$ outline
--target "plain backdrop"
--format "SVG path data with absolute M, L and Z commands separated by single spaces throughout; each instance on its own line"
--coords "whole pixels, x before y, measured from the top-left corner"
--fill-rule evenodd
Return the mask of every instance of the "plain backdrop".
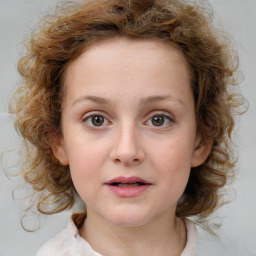
M 241 85 L 241 91 L 249 103 L 249 110 L 240 119 L 237 128 L 237 151 L 241 157 L 238 164 L 239 174 L 236 181 L 233 185 L 234 192 L 231 198 L 233 202 L 219 211 L 219 216 L 225 216 L 222 227 L 217 232 L 228 246 L 239 248 L 240 256 L 251 256 L 256 255 L 256 199 L 256 169 L 255 165 L 256 151 L 256 28 L 256 0 L 209 0 L 213 7 L 217 23 L 233 36 L 240 56 L 240 69 L 244 75 L 244 79 Z M 18 82 L 18 76 L 16 68 L 17 61 L 23 49 L 23 42 L 29 34 L 30 29 L 37 23 L 40 18 L 55 8 L 56 0 L 0 0 L 0 127 L 0 152 L 9 150 L 11 152 L 4 155 L 3 161 L 5 166 L 13 164 L 18 156 L 13 150 L 17 149 L 19 140 L 13 127 L 11 118 L 8 114 L 8 102 Z M 42 228 L 38 232 L 31 233 L 24 231 L 20 225 L 22 201 L 14 202 L 12 192 L 20 179 L 9 180 L 6 176 L 1 166 L 0 175 L 0 256 L 30 256 L 35 255 L 38 248 L 61 229 L 65 226 L 70 213 L 59 214 L 41 219 Z

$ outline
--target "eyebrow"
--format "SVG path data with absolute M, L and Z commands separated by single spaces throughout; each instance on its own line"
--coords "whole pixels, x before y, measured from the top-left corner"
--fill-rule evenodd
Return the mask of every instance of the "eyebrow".
M 182 105 L 184 105 L 184 102 L 181 100 L 176 98 L 169 95 L 161 95 L 157 96 L 150 96 L 142 99 L 142 104 L 155 103 L 163 101 L 170 101 L 180 103 Z
M 88 100 L 93 102 L 99 104 L 105 105 L 109 103 L 110 101 L 109 99 L 96 96 L 84 96 L 80 97 L 73 102 L 72 106 L 73 106 L 81 102 Z
M 185 105 L 183 101 L 169 95 L 161 95 L 157 96 L 149 96 L 141 99 L 141 105 L 147 104 L 151 104 L 163 101 L 170 101 L 180 103 L 181 105 Z M 73 106 L 79 103 L 87 100 L 101 105 L 106 105 L 110 103 L 111 102 L 110 99 L 96 96 L 92 96 L 88 95 L 89 96 L 82 96 L 75 100 L 72 105 Z

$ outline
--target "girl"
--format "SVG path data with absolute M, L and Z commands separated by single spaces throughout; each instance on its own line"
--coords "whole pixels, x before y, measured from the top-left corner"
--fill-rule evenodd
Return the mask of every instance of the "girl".
M 234 74 L 236 66 L 228 40 L 211 26 L 210 13 L 195 3 L 183 1 L 163 0 L 88 0 L 72 5 L 64 5 L 52 16 L 47 18 L 38 31 L 33 34 L 29 42 L 26 55 L 19 61 L 19 70 L 24 82 L 17 90 L 10 105 L 10 111 L 16 114 L 15 126 L 23 138 L 26 146 L 26 153 L 23 160 L 23 176 L 39 196 L 37 207 L 42 214 L 51 214 L 70 209 L 78 196 L 85 204 L 87 210 L 73 214 L 67 228 L 40 249 L 38 255 L 151 255 L 186 256 L 199 255 L 200 241 L 196 242 L 196 222 L 207 225 L 207 219 L 221 204 L 221 190 L 231 176 L 235 162 L 231 146 L 231 136 L 234 124 L 232 112 L 240 104 L 230 88 L 235 83 Z M 222 255 L 222 250 L 206 255 Z M 194 223 L 187 218 L 193 217 Z M 211 245 L 215 250 L 218 245 Z

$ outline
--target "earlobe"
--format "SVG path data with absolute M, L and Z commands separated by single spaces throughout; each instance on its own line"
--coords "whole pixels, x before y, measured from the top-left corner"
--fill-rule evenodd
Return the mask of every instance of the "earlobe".
M 60 164 L 64 166 L 69 165 L 69 164 L 65 148 L 65 145 L 63 139 L 60 135 L 52 135 L 51 138 L 51 146 L 53 153 L 55 157 L 60 163 Z
M 202 138 L 202 136 L 200 135 L 198 135 L 196 141 L 194 150 L 192 158 L 191 167 L 196 167 L 204 163 L 209 155 L 212 149 L 213 140 L 210 138 Z

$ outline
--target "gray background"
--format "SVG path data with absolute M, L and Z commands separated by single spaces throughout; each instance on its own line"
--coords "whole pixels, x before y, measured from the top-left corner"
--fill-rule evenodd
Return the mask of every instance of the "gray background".
M 221 217 L 225 216 L 222 227 L 217 231 L 219 235 L 230 248 L 237 246 L 241 253 L 235 255 L 248 256 L 256 255 L 255 243 L 256 239 L 256 185 L 256 170 L 254 160 L 256 156 L 256 83 L 256 46 L 256 0 L 209 0 L 213 7 L 218 24 L 222 26 L 228 33 L 232 34 L 240 55 L 240 69 L 244 75 L 244 79 L 241 85 L 241 91 L 249 102 L 250 107 L 247 113 L 240 118 L 237 128 L 237 150 L 240 155 L 238 166 L 240 170 L 236 181 L 233 185 L 234 191 L 233 195 L 229 197 L 233 202 L 222 209 L 218 214 Z M 0 99 L 0 152 L 10 150 L 16 150 L 18 143 L 18 138 L 12 126 L 12 122 L 7 112 L 7 107 L 9 99 L 18 82 L 18 77 L 16 69 L 16 64 L 23 47 L 22 43 L 35 23 L 50 10 L 54 9 L 56 0 L 0 0 Z M 29 233 L 23 230 L 20 224 L 22 201 L 13 202 L 12 191 L 20 179 L 9 180 L 5 174 L 1 166 L 0 177 L 0 201 L 1 205 L 0 218 L 0 256 L 27 256 L 34 255 L 41 244 L 50 238 L 65 226 L 70 213 L 60 214 L 48 217 L 42 217 L 41 222 L 42 228 L 34 233 Z M 15 151 L 4 154 L 3 160 L 4 166 L 13 164 L 17 158 Z

